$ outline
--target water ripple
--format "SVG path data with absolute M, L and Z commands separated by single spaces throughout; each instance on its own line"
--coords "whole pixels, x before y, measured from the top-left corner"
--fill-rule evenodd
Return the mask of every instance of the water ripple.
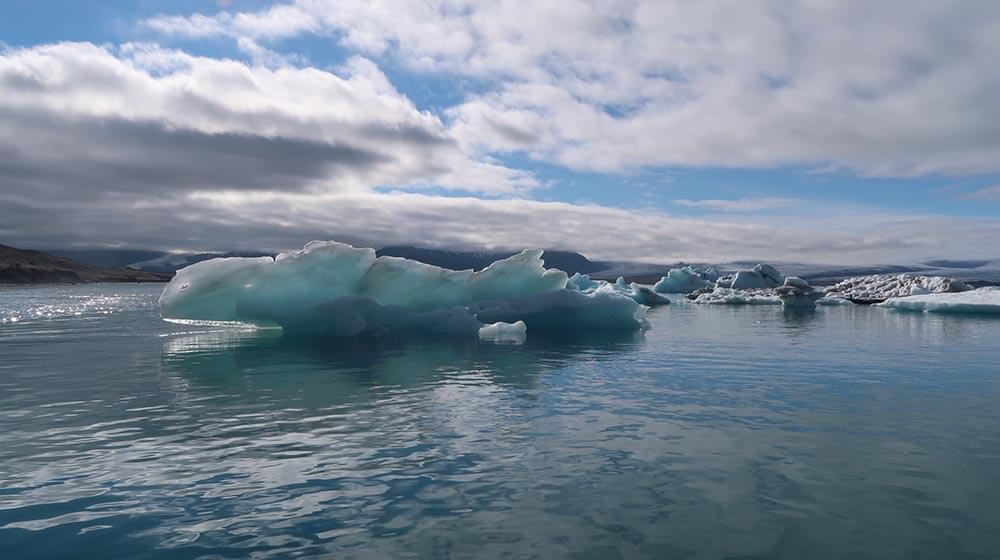
M 44 301 L 74 314 L 0 324 L 0 548 L 18 558 L 72 557 L 213 558 L 239 557 L 432 558 L 940 558 L 987 558 L 1000 547 L 994 528 L 1000 525 L 1000 451 L 996 321 L 903 314 L 868 308 L 829 308 L 807 317 L 784 315 L 775 308 L 712 308 L 685 306 L 652 311 L 653 329 L 644 334 L 549 340 L 530 336 L 524 344 L 361 341 L 325 346 L 295 344 L 276 332 L 165 324 L 155 316 L 156 288 L 115 286 L 35 289 L 0 303 L 3 317 L 27 316 Z

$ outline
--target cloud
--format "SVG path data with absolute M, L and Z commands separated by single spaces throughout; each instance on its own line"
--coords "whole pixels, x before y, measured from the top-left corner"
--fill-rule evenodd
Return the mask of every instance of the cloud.
M 356 147 L 283 137 L 270 137 L 241 133 L 205 133 L 188 129 L 173 129 L 158 121 L 139 121 L 116 118 L 78 118 L 66 120 L 35 112 L 12 112 L 0 108 L 0 119 L 9 131 L 0 142 L 7 147 L 7 157 L 0 161 L 0 173 L 8 192 L 50 190 L 64 198 L 102 196 L 114 193 L 145 193 L 170 196 L 186 191 L 209 189 L 283 190 L 292 191 L 310 188 L 325 177 L 354 177 L 358 182 L 378 168 L 394 164 L 390 155 Z
M 962 175 L 1000 171 L 999 71 L 994 54 L 1000 50 L 1000 4 L 986 0 L 866 2 L 862 1 L 789 3 L 778 0 L 684 2 L 655 0 L 458 2 L 397 0 L 374 4 L 365 0 L 295 0 L 258 11 L 154 18 L 146 25 L 162 34 L 196 36 L 224 35 L 270 41 L 306 34 L 329 36 L 351 50 L 400 62 L 416 72 L 463 76 L 479 82 L 478 93 L 446 112 L 462 144 L 489 153 L 519 151 L 578 170 L 618 171 L 655 166 L 766 167 L 788 165 L 849 168 L 866 175 L 905 176 L 936 174 Z
M 116 50 L 85 43 L 65 43 L 0 52 L 0 153 L 11 154 L 0 166 L 7 189 L 64 189 L 72 194 L 89 191 L 163 193 L 196 189 L 344 190 L 348 189 L 437 187 L 494 194 L 510 193 L 537 186 L 530 174 L 467 155 L 437 116 L 417 110 L 407 98 L 397 92 L 374 63 L 354 57 L 337 73 L 285 65 L 267 66 L 193 56 L 148 45 L 126 45 Z
M 18 246 L 112 245 L 176 250 L 293 249 L 312 239 L 334 239 L 365 246 L 400 244 L 448 248 L 561 248 L 578 250 L 596 259 L 660 262 L 688 261 L 771 260 L 849 264 L 918 262 L 929 257 L 982 258 L 982 247 L 996 247 L 1000 241 L 1000 221 L 853 214 L 844 222 L 830 216 L 819 229 L 808 219 L 797 223 L 774 218 L 766 224 L 680 218 L 656 211 L 630 211 L 600 206 L 512 199 L 483 199 L 465 196 L 445 197 L 415 193 L 350 191 L 335 193 L 241 191 L 200 191 L 172 197 L 133 194 L 128 197 L 65 201 L 44 196 L 13 196 L 0 191 L 0 240 Z
M 786 198 L 746 198 L 736 200 L 714 199 L 695 200 L 679 199 L 670 201 L 674 205 L 692 208 L 701 208 L 725 212 L 752 212 L 790 207 L 804 202 L 799 200 Z
M 849 263 L 976 257 L 1000 241 L 998 220 L 960 220 L 857 209 L 808 218 L 773 199 L 687 201 L 688 205 L 734 213 L 714 222 L 602 206 L 525 200 L 540 183 L 530 173 L 505 165 L 497 155 L 513 152 L 579 169 L 621 170 L 662 165 L 756 166 L 815 161 L 889 173 L 963 172 L 997 163 L 993 111 L 991 65 L 972 83 L 965 64 L 980 64 L 984 22 L 971 22 L 962 34 L 940 31 L 957 43 L 944 46 L 934 33 L 909 60 L 927 79 L 893 71 L 917 19 L 935 27 L 957 17 L 949 12 L 934 20 L 934 6 L 915 3 L 896 27 L 886 27 L 884 53 L 849 53 L 850 67 L 827 51 L 826 67 L 810 41 L 788 54 L 790 32 L 845 18 L 840 3 L 814 22 L 794 8 L 783 19 L 734 7 L 737 26 L 707 7 L 635 4 L 503 3 L 499 4 L 363 3 L 310 0 L 254 13 L 179 18 L 156 24 L 161 32 L 233 36 L 252 62 L 201 57 L 149 44 L 106 46 L 71 42 L 0 51 L 0 240 L 23 246 L 107 245 L 189 250 L 294 248 L 311 239 L 337 239 L 362 245 L 411 244 L 446 247 L 543 247 L 581 250 L 596 258 L 658 261 L 770 259 Z M 388 56 L 419 72 L 460 75 L 478 82 L 467 99 L 437 114 L 420 110 L 388 80 L 375 61 Z M 315 69 L 281 51 L 279 39 L 303 33 L 329 33 L 359 53 L 334 70 Z M 925 59 L 946 46 L 949 54 L 933 65 Z M 771 205 L 766 222 L 749 213 Z M 881 8 L 873 8 L 875 21 L 887 22 Z M 883 84 L 885 74 L 901 81 Z

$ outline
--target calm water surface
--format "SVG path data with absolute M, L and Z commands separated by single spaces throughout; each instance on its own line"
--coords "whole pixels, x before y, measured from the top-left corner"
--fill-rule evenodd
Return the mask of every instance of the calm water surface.
M 640 334 L 549 339 L 531 336 L 523 344 L 440 341 L 304 345 L 284 340 L 275 331 L 254 332 L 167 324 L 159 320 L 155 304 L 161 286 L 0 288 L 0 558 L 589 558 L 1000 558 L 1000 319 L 932 316 L 861 307 L 823 308 L 808 314 L 786 314 L 776 307 L 699 307 L 676 305 L 650 312 L 651 330 Z

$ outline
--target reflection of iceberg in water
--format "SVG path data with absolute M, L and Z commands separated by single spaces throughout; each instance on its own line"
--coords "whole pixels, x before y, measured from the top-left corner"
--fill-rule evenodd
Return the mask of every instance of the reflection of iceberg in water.
M 782 316 L 787 323 L 797 326 L 803 326 L 815 319 L 817 315 L 817 311 L 815 307 L 797 306 L 788 306 L 782 308 Z
M 149 456 L 165 456 L 169 459 L 143 463 L 135 479 L 156 489 L 154 500 L 162 501 L 164 480 L 178 488 L 170 497 L 196 489 L 201 492 L 198 511 L 183 508 L 184 500 L 172 499 L 162 507 L 182 507 L 162 528 L 162 538 L 195 537 L 199 546 L 230 542 L 234 530 L 252 526 L 262 539 L 291 526 L 308 525 L 313 532 L 304 537 L 317 556 L 342 557 L 356 546 L 387 546 L 371 557 L 399 557 L 399 535 L 434 520 L 425 511 L 441 511 L 449 515 L 435 521 L 448 523 L 460 519 L 480 533 L 496 529 L 488 510 L 505 507 L 522 491 L 534 492 L 523 480 L 532 464 L 552 465 L 539 476 L 552 475 L 566 464 L 556 446 L 535 447 L 534 443 L 566 428 L 592 430 L 594 425 L 579 426 L 577 414 L 553 415 L 552 388 L 572 379 L 584 383 L 644 346 L 643 332 L 603 333 L 599 336 L 548 338 L 534 335 L 521 344 L 497 344 L 472 340 L 356 339 L 310 344 L 270 331 L 204 331 L 165 339 L 160 356 L 162 381 L 170 390 L 170 426 L 191 436 L 179 442 L 173 430 L 142 442 Z M 401 540 L 407 544 L 427 541 L 412 532 Z M 586 402 L 570 397 L 569 406 L 586 406 Z
M 269 400 L 295 399 L 308 406 L 317 406 L 354 399 L 367 400 L 380 390 L 389 391 L 422 386 L 433 387 L 453 383 L 480 383 L 515 388 L 532 388 L 546 369 L 563 367 L 583 358 L 590 362 L 601 362 L 633 349 L 643 340 L 642 332 L 630 331 L 566 334 L 540 334 L 515 344 L 505 340 L 485 341 L 458 339 L 449 341 L 389 338 L 349 338 L 321 344 L 287 337 L 278 329 L 218 329 L 172 336 L 165 341 L 161 358 L 162 371 L 185 385 L 185 392 L 217 391 L 252 398 L 255 393 Z

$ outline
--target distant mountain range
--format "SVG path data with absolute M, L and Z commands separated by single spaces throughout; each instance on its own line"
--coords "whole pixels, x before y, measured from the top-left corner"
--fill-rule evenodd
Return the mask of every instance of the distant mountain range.
M 88 265 L 102 266 L 106 265 L 125 266 L 132 269 L 161 274 L 171 274 L 184 267 L 213 258 L 275 256 L 274 252 L 225 252 L 171 253 L 148 251 L 110 249 L 106 250 L 53 250 L 47 252 L 68 257 Z M 453 270 L 480 270 L 494 262 L 515 255 L 515 251 L 457 251 L 419 248 L 410 246 L 390 246 L 375 251 L 378 256 L 391 256 L 407 258 Z M 577 252 L 553 250 L 544 250 L 543 259 L 548 268 L 557 268 L 572 274 L 578 272 L 585 274 L 593 273 L 613 268 L 614 263 L 594 261 Z M 141 259 L 128 260 L 137 256 Z
M 169 279 L 169 275 L 157 274 L 139 270 L 124 268 L 93 266 L 81 263 L 62 257 L 39 251 L 18 249 L 0 244 L 0 284 L 39 284 L 43 283 L 66 284 L 108 282 L 163 282 Z
M 1000 284 L 1000 259 L 990 260 L 930 260 L 924 263 L 908 265 L 876 265 L 862 266 L 816 265 L 799 263 L 769 262 L 784 274 L 798 276 L 816 285 L 832 284 L 846 277 L 874 274 L 897 274 L 904 273 L 945 276 L 958 279 L 977 285 Z M 49 258 L 69 257 L 76 266 L 100 270 L 110 267 L 122 267 L 155 274 L 158 278 L 169 277 L 179 269 L 212 258 L 274 256 L 272 252 L 225 252 L 171 253 L 139 250 L 100 249 L 96 250 L 50 250 Z M 629 262 L 593 261 L 578 252 L 558 250 L 544 250 L 543 257 L 546 267 L 559 269 L 571 274 L 578 273 L 587 274 L 596 279 L 614 280 L 620 276 L 629 281 L 644 283 L 654 283 L 671 268 L 680 266 L 685 263 L 662 264 Z M 514 255 L 514 251 L 463 251 L 421 248 L 410 246 L 388 246 L 376 251 L 378 255 L 402 257 L 454 270 L 481 269 L 496 261 Z M 726 273 L 753 266 L 758 261 L 734 261 L 726 263 L 689 263 L 698 267 L 713 265 L 721 272 Z M 93 277 L 93 272 L 85 272 L 81 278 Z M 24 271 L 19 271 L 20 278 L 27 278 Z M 115 268 L 116 274 L 122 274 L 122 268 Z M 60 272 L 68 279 L 74 276 Z
M 388 256 L 401 257 L 453 270 L 481 270 L 494 262 L 517 254 L 517 252 L 468 252 L 418 248 L 410 246 L 389 246 L 376 251 L 377 256 Z M 571 274 L 578 273 L 587 274 L 610 268 L 610 263 L 594 262 L 578 252 L 551 250 L 545 250 L 542 257 L 547 268 L 556 268 Z
M 258 252 L 226 252 L 224 253 L 160 253 L 158 257 L 138 262 L 133 262 L 126 265 L 130 268 L 144 271 L 171 275 L 180 269 L 202 261 L 215 258 L 236 257 L 249 257 L 272 256 L 276 253 Z
M 158 251 L 127 249 L 42 249 L 48 254 L 59 257 L 63 257 L 82 264 L 91 266 L 120 268 L 135 263 L 159 258 L 170 253 Z

